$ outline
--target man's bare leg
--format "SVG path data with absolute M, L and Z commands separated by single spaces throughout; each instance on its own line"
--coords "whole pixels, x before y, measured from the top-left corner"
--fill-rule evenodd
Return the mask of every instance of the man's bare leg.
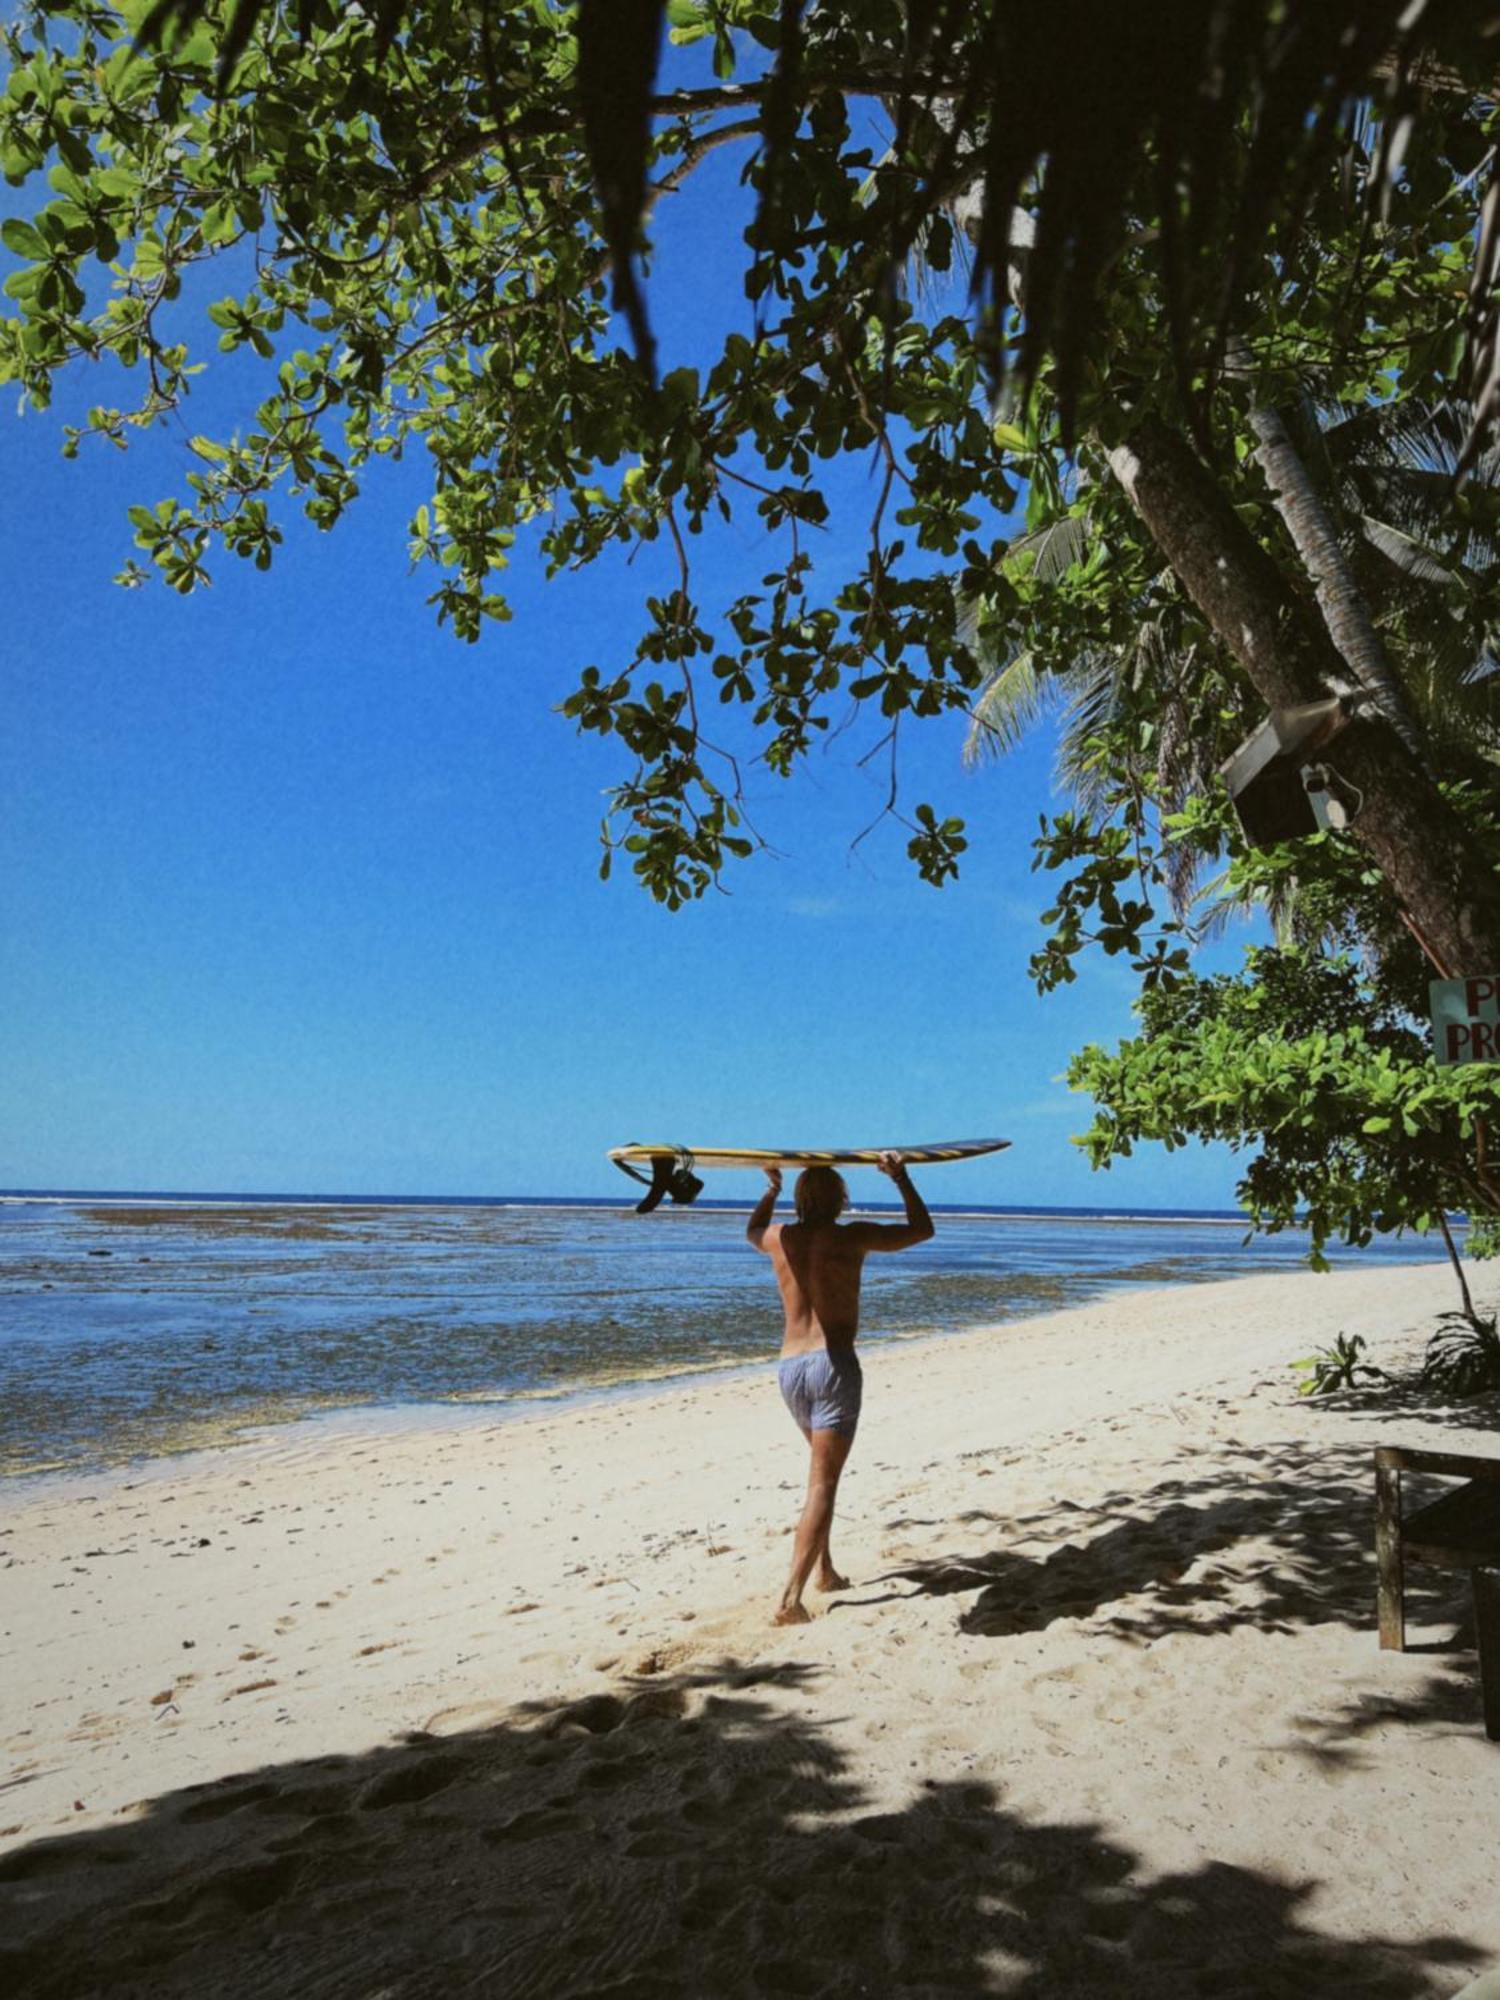
M 849 1579 L 838 1571 L 833 1563 L 828 1544 L 828 1535 L 826 1530 L 812 1578 L 814 1587 L 824 1594 L 845 1590 L 850 1587 Z
M 809 1616 L 800 1600 L 816 1565 L 823 1564 L 820 1580 L 822 1588 L 844 1588 L 844 1580 L 833 1571 L 828 1552 L 832 1518 L 840 1475 L 852 1445 L 852 1437 L 828 1428 L 810 1432 L 811 1453 L 807 1496 L 795 1540 L 791 1572 L 773 1622 L 780 1624 L 806 1623 Z M 823 1574 L 833 1580 L 822 1583 Z
M 848 1576 L 839 1576 L 827 1543 L 835 1519 L 830 1515 L 814 1560 L 814 1571 L 812 1575 L 812 1588 L 826 1592 L 830 1590 L 848 1590 Z M 808 1450 L 812 1450 L 812 1433 L 804 1423 L 799 1427 L 808 1442 Z M 812 1474 L 812 1468 L 808 1467 L 808 1474 Z
M 825 1594 L 849 1588 L 849 1579 L 841 1574 L 833 1564 L 829 1544 L 832 1515 L 816 1554 L 813 1578 L 814 1587 Z M 806 1441 L 811 1449 L 814 1434 L 806 1425 L 800 1427 Z

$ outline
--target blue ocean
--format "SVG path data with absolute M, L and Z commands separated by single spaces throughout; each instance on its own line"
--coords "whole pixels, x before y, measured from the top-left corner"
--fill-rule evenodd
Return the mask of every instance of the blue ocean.
M 0 1194 L 0 1474 L 82 1471 L 204 1445 L 331 1410 L 465 1404 L 532 1407 L 536 1401 L 756 1362 L 776 1353 L 780 1319 L 768 1266 L 744 1243 L 745 1206 L 720 1202 L 637 1217 L 629 1206 L 538 1199 L 461 1200 Z M 1200 1282 L 1304 1264 L 1307 1242 L 1295 1232 L 1247 1242 L 1241 1216 L 933 1208 L 939 1231 L 930 1243 L 866 1267 L 863 1339 L 926 1337 L 1055 1310 L 1124 1287 Z M 1441 1239 L 1405 1236 L 1333 1259 L 1369 1265 L 1444 1258 Z

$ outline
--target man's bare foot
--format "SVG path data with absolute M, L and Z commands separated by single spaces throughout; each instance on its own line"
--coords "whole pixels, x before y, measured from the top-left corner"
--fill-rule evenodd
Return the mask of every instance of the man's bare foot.
M 815 1588 L 824 1593 L 828 1593 L 845 1590 L 850 1587 L 849 1579 L 839 1573 L 830 1566 L 821 1571 L 815 1579 Z
M 774 1615 L 773 1623 L 778 1626 L 787 1626 L 811 1622 L 811 1615 L 802 1604 L 798 1603 L 789 1606 L 785 1605 L 779 1607 Z

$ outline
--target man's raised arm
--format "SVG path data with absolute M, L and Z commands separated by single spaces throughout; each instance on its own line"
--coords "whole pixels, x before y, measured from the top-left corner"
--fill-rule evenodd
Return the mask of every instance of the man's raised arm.
M 765 1170 L 768 1186 L 750 1217 L 746 1232 L 749 1242 L 759 1250 L 764 1250 L 766 1233 L 782 1184 L 782 1176 L 779 1168 L 771 1167 Z
M 858 1224 L 859 1241 L 864 1250 L 876 1252 L 895 1251 L 929 1240 L 935 1233 L 935 1227 L 925 1204 L 910 1179 L 903 1157 L 894 1152 L 881 1154 L 878 1164 L 881 1170 L 893 1181 L 902 1196 L 907 1218 L 903 1224 Z

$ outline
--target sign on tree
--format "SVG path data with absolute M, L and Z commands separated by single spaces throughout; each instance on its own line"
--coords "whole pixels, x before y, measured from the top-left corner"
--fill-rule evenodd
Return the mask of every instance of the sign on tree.
M 1434 1059 L 1441 1066 L 1500 1061 L 1500 974 L 1449 980 L 1437 980 L 1430 982 L 1430 1001 L 1434 1040 Z

